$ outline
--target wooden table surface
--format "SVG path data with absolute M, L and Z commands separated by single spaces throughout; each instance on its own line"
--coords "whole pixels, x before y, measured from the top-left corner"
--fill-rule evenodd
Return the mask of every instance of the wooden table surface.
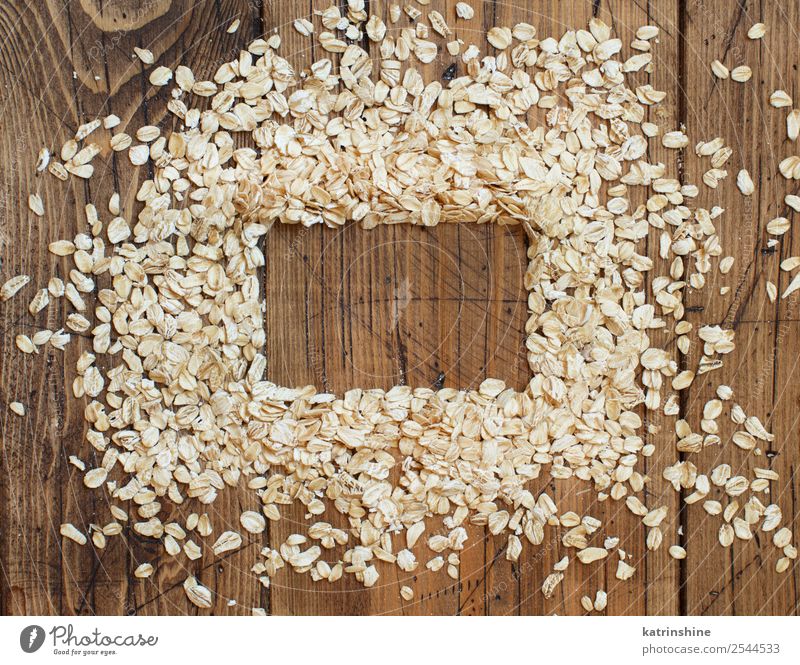
M 17 332 L 60 325 L 66 315 L 63 300 L 31 320 L 24 297 L 0 305 L 0 400 L 26 402 L 30 414 L 22 419 L 0 408 L 0 557 L 2 614 L 197 614 L 180 585 L 190 571 L 216 592 L 215 614 L 247 614 L 256 606 L 275 614 L 580 614 L 580 596 L 604 587 L 609 593 L 608 614 L 798 614 L 799 568 L 775 574 L 776 551 L 762 535 L 725 551 L 716 544 L 718 523 L 697 505 L 680 510 L 681 498 L 654 471 L 676 460 L 670 420 L 650 416 L 650 423 L 665 425 L 661 434 L 648 437 L 659 451 L 643 465 L 653 476 L 650 495 L 671 508 L 664 543 L 685 543 L 690 557 L 673 561 L 664 548 L 646 555 L 645 528 L 619 503 L 599 503 L 585 485 L 550 484 L 560 508 L 597 515 L 633 557 L 638 575 L 624 583 L 614 579 L 614 565 L 570 568 L 556 596 L 547 602 L 540 592 L 542 581 L 565 552 L 558 539 L 525 550 L 515 565 L 504 559 L 502 542 L 473 527 L 457 583 L 441 573 L 419 572 L 414 579 L 415 600 L 401 601 L 397 568 L 383 575 L 375 589 L 363 590 L 351 576 L 332 586 L 283 569 L 266 591 L 249 571 L 259 547 L 284 540 L 304 519 L 297 509 L 234 553 L 195 562 L 167 557 L 159 543 L 138 537 L 129 528 L 102 551 L 61 539 L 58 525 L 108 521 L 107 498 L 84 487 L 68 456 L 88 456 L 81 402 L 68 397 L 76 359 L 89 342 L 78 337 L 65 351 L 23 357 L 13 346 Z M 771 279 L 782 293 L 791 277 L 778 269 L 781 260 L 794 254 L 800 231 L 789 232 L 775 248 L 767 248 L 766 222 L 776 216 L 797 217 L 782 201 L 798 188 L 778 175 L 777 162 L 797 149 L 785 137 L 785 109 L 770 108 L 768 96 L 777 87 L 800 99 L 796 26 L 800 25 L 798 0 L 521 0 L 517 2 L 470 0 L 477 14 L 471 22 L 455 21 L 455 1 L 434 2 L 459 38 L 482 45 L 488 27 L 528 21 L 545 37 L 583 26 L 594 15 L 613 25 L 627 49 L 637 27 L 652 23 L 661 29 L 649 82 L 669 98 L 651 112 L 651 120 L 670 130 L 685 124 L 692 144 L 721 135 L 734 150 L 727 180 L 713 193 L 699 182 L 705 167 L 691 150 L 669 151 L 651 141 L 650 160 L 664 162 L 686 182 L 701 184 L 701 204 L 715 201 L 727 210 L 720 228 L 724 251 L 737 259 L 727 278 L 713 271 L 705 291 L 687 293 L 687 320 L 735 328 L 738 347 L 712 379 L 696 380 L 681 402 L 694 418 L 719 382 L 730 383 L 746 412 L 761 416 L 777 437 L 764 457 L 736 456 L 711 447 L 691 459 L 706 470 L 733 456 L 744 469 L 768 465 L 782 476 L 773 495 L 797 535 L 800 392 L 798 294 L 773 304 L 766 297 L 765 282 Z M 525 243 L 523 231 L 506 227 L 459 225 L 424 229 L 401 226 L 365 231 L 352 225 L 337 231 L 275 226 L 267 237 L 265 279 L 268 376 L 277 382 L 339 392 L 353 387 L 432 386 L 475 387 L 489 375 L 521 390 L 529 379 L 523 350 Z M 133 127 L 164 121 L 168 88 L 153 89 L 132 47 L 151 47 L 158 63 L 174 66 L 180 62 L 207 76 L 256 36 L 280 32 L 283 52 L 299 68 L 321 54 L 291 28 L 291 20 L 327 6 L 328 0 L 7 0 L 0 4 L 0 164 L 0 281 L 25 272 L 40 286 L 64 267 L 46 251 L 48 242 L 72 236 L 83 225 L 82 206 L 120 192 L 125 210 L 134 210 L 139 169 L 105 148 L 92 180 L 63 183 L 33 169 L 40 147 L 57 148 L 86 120 L 114 112 Z M 227 489 L 210 508 L 217 532 L 253 502 L 251 491 Z M 748 84 L 714 80 L 708 66 L 716 57 L 730 67 L 747 63 L 755 72 Z M 752 173 L 757 192 L 746 200 L 735 188 L 735 173 L 744 166 Z M 27 209 L 27 193 L 39 190 L 49 214 L 41 221 Z M 142 562 L 154 562 L 157 571 L 151 580 L 136 580 L 131 573 Z M 745 32 L 758 20 L 768 25 L 764 40 L 750 41 Z M 451 60 L 446 55 L 424 69 L 426 77 L 438 77 Z M 369 0 L 370 12 L 386 14 L 389 1 Z M 242 21 L 235 35 L 224 30 L 235 17 Z M 173 512 L 185 516 L 194 507 L 188 504 Z

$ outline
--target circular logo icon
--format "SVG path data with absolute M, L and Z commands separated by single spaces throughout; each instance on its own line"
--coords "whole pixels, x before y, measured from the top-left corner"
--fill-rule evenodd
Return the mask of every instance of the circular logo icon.
M 37 625 L 30 625 L 22 630 L 20 637 L 20 645 L 23 651 L 27 653 L 34 653 L 43 645 L 45 638 L 45 632 L 43 628 Z

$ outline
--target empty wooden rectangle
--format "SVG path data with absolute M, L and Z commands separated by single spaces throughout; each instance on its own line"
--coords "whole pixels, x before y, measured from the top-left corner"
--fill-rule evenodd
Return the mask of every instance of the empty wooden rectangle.
M 427 228 L 402 225 L 365 230 L 354 224 L 338 229 L 273 226 L 267 237 L 265 284 L 268 379 L 284 386 L 315 385 L 318 391 L 342 392 L 352 388 L 387 388 L 402 384 L 418 387 L 444 385 L 459 388 L 475 388 L 487 377 L 499 378 L 515 389 L 524 389 L 530 376 L 524 353 L 524 331 L 527 309 L 523 278 L 526 267 L 526 239 L 520 228 L 467 224 Z

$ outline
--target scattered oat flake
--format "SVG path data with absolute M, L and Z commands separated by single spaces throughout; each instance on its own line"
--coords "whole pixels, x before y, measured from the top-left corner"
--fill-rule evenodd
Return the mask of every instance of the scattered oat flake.
M 544 581 L 542 587 L 542 592 L 545 598 L 548 599 L 552 597 L 556 589 L 563 579 L 564 577 L 563 573 L 559 572 L 555 572 L 547 576 Z
M 800 273 L 795 275 L 795 276 L 782 294 L 781 299 L 785 299 L 799 288 L 800 288 Z
M 595 611 L 601 612 L 605 610 L 607 606 L 607 592 L 604 590 L 598 590 L 596 594 L 595 599 L 593 604 Z
M 31 211 L 35 214 L 40 217 L 44 217 L 44 207 L 43 202 L 39 194 L 30 194 L 28 198 L 28 205 Z
M 788 107 L 792 105 L 792 98 L 785 91 L 781 90 L 775 90 L 770 96 L 770 105 L 776 108 Z
M 49 292 L 45 287 L 36 292 L 35 296 L 31 301 L 28 308 L 31 315 L 34 316 L 48 305 L 50 300 Z
M 662 143 L 666 148 L 679 149 L 684 148 L 689 144 L 687 135 L 681 131 L 672 131 L 665 133 L 662 137 Z
M 492 27 L 487 33 L 487 41 L 498 50 L 505 50 L 510 46 L 512 39 L 512 34 L 510 29 L 506 27 Z
M 800 256 L 795 256 L 789 257 L 780 262 L 780 270 L 788 272 L 794 270 L 800 266 Z
M 236 18 L 231 23 L 228 27 L 226 31 L 228 34 L 232 34 L 236 32 L 238 29 L 240 25 L 240 19 Z
M 314 31 L 314 26 L 312 22 L 305 18 L 299 18 L 294 20 L 293 25 L 294 29 L 299 33 L 304 36 L 310 36 Z
M 212 548 L 215 555 L 219 555 L 225 552 L 237 549 L 242 545 L 242 539 L 240 534 L 232 531 L 226 531 L 217 539 Z
M 134 571 L 134 576 L 139 579 L 143 579 L 148 578 L 152 575 L 154 571 L 154 567 L 149 563 L 143 563 L 138 566 Z
M 783 235 L 789 230 L 791 225 L 788 219 L 784 217 L 778 217 L 769 221 L 766 226 L 767 232 L 772 235 Z
M 754 184 L 749 173 L 746 169 L 741 169 L 737 175 L 737 186 L 742 194 L 746 196 L 751 196 L 754 192 Z
M 618 563 L 616 573 L 615 575 L 617 579 L 622 580 L 627 580 L 631 578 L 637 569 L 621 559 Z
M 264 516 L 257 512 L 253 511 L 244 511 L 240 517 L 240 522 L 245 530 L 251 533 L 262 533 L 266 527 L 266 520 Z
M 458 17 L 465 20 L 471 20 L 474 16 L 474 10 L 471 5 L 465 2 L 457 2 L 456 5 L 456 13 Z
M 80 545 L 85 545 L 87 541 L 87 537 L 72 524 L 70 523 L 65 523 L 60 526 L 60 534 L 65 537 L 75 542 Z
M 146 65 L 152 65 L 154 62 L 154 57 L 152 51 L 138 47 L 134 47 L 134 54 L 140 61 Z
M 15 338 L 15 343 L 18 349 L 23 353 L 27 354 L 38 353 L 36 346 L 28 336 L 23 334 L 18 334 Z
M 157 86 L 165 86 L 172 78 L 173 74 L 171 70 L 164 66 L 159 66 L 150 73 L 149 80 L 152 85 Z
M 746 65 L 742 65 L 734 68 L 730 73 L 730 78 L 737 82 L 745 82 L 749 81 L 752 76 L 752 71 L 750 67 Z
M 207 609 L 211 608 L 213 595 L 210 590 L 198 582 L 194 576 L 189 576 L 184 582 L 183 586 L 186 594 L 190 601 L 196 606 L 202 609 Z
M 100 467 L 98 468 L 92 469 L 85 474 L 83 480 L 85 486 L 91 488 L 98 488 L 105 482 L 108 476 L 108 471 L 104 468 Z
M 428 14 L 428 20 L 432 29 L 442 37 L 447 37 L 451 35 L 452 31 L 448 26 L 443 16 L 437 11 L 430 11 Z
M 443 14 L 404 4 L 412 25 L 387 26 L 362 0 L 350 0 L 313 12 L 324 28 L 316 34 L 311 17 L 287 17 L 297 31 L 319 44 L 320 59 L 298 73 L 281 54 L 277 30 L 209 69 L 155 67 L 149 74 L 151 84 L 175 88 L 160 98 L 173 121 L 121 130 L 109 138 L 112 151 L 127 151 L 136 175 L 135 200 L 123 203 L 118 195 L 92 201 L 69 239 L 47 241 L 60 273 L 39 287 L 28 307 L 33 315 L 61 296 L 70 304 L 60 329 L 19 331 L 14 342 L 25 354 L 66 348 L 71 331 L 84 337 L 68 390 L 83 402 L 92 464 L 70 459 L 87 487 L 111 491 L 116 502 L 132 502 L 130 525 L 136 535 L 159 540 L 167 556 L 193 561 L 241 549 L 242 535 L 193 512 L 180 524 L 165 517 L 185 497 L 207 507 L 237 483 L 253 492 L 256 508 L 242 512 L 238 522 L 253 542 L 294 503 L 301 503 L 309 526 L 278 544 L 252 549 L 254 583 L 267 588 L 285 568 L 329 585 L 348 574 L 365 587 L 376 586 L 387 564 L 413 575 L 422 567 L 460 579 L 461 552 L 469 547 L 467 525 L 478 524 L 506 542 L 505 558 L 518 562 L 524 550 L 560 537 L 571 554 L 556 562 L 541 589 L 552 598 L 572 560 L 602 567 L 613 553 L 617 578 L 627 580 L 637 571 L 600 518 L 561 509 L 542 484 L 536 493 L 528 482 L 537 477 L 592 481 L 599 499 L 620 502 L 646 526 L 648 550 L 662 546 L 669 511 L 648 493 L 641 459 L 655 455 L 660 427 L 642 413 L 681 417 L 678 395 L 735 350 L 733 329 L 685 321 L 686 292 L 706 288 L 725 295 L 730 287 L 714 280 L 733 268 L 718 229 L 721 205 L 697 206 L 698 183 L 682 182 L 672 167 L 650 162 L 647 137 L 679 151 L 692 145 L 705 163 L 702 182 L 712 190 L 725 181 L 733 151 L 721 138 L 691 142 L 686 128 L 655 124 L 672 93 L 635 79 L 635 72 L 654 73 L 658 27 L 639 26 L 628 55 L 612 27 L 597 18 L 563 36 L 540 36 L 530 23 L 490 27 L 486 39 L 495 51 L 454 38 Z M 262 241 L 275 222 L 307 227 L 409 223 L 426 226 L 462 222 L 520 225 L 534 248 L 525 277 L 529 311 L 525 349 L 533 379 L 522 393 L 491 377 L 472 390 L 395 388 L 330 394 L 268 382 L 267 341 L 259 273 L 266 261 Z M 786 562 L 797 556 L 779 508 L 767 502 L 774 479 L 767 469 L 735 475 L 730 465 L 699 469 L 688 457 L 652 470 L 718 520 L 721 546 L 775 530 Z M 689 454 L 710 446 L 756 456 L 773 435 L 720 385 L 698 422 L 678 419 L 674 426 L 677 451 Z M 110 116 L 85 123 L 42 168 L 61 180 L 93 177 L 101 142 L 83 141 L 102 124 L 109 130 L 121 123 Z M 93 545 L 103 549 L 129 513 L 112 505 L 113 523 L 88 526 Z M 210 610 L 213 593 L 191 575 L 183 584 L 190 603 Z M 729 71 L 715 60 L 713 76 L 743 81 L 753 75 L 745 65 Z M 456 60 L 434 79 L 428 70 L 443 45 Z M 800 157 L 784 155 L 779 168 L 785 178 L 800 179 Z M 580 597 L 586 612 L 606 610 L 606 591 Z M 656 346 L 655 329 L 675 330 L 676 348 Z M 736 184 L 748 197 L 755 192 L 751 176 L 742 168 Z M 677 369 L 694 344 L 702 349 L 695 367 Z M 766 225 L 773 237 L 789 231 L 789 221 L 780 217 Z M 455 27 L 475 15 L 468 3 L 458 2 Z M 339 512 L 351 526 L 337 529 L 327 511 Z M 426 530 L 431 514 L 441 515 L 445 529 Z M 796 137 L 800 123 L 790 110 L 786 132 Z M 791 108 L 791 100 L 774 92 L 770 104 Z M 25 285 L 5 283 L 4 301 Z M 667 261 L 667 274 L 654 270 L 653 257 Z M 642 241 L 650 233 L 657 239 L 649 256 Z M 402 18 L 399 4 L 387 13 L 392 23 Z M 88 541 L 74 526 L 64 536 Z M 645 205 L 633 205 L 642 190 L 649 190 Z M 411 586 L 401 587 L 402 599 L 414 599 Z M 800 198 L 788 196 L 785 203 L 800 210 Z
M 796 155 L 790 155 L 782 159 L 778 165 L 778 170 L 782 176 L 788 180 L 800 180 L 800 158 Z
M 43 172 L 47 168 L 50 161 L 50 152 L 47 148 L 43 148 L 38 152 L 37 160 L 35 168 L 37 172 Z
M 25 286 L 30 282 L 30 277 L 27 275 L 18 275 L 7 280 L 0 288 L 0 301 L 6 301 L 10 299 L 20 291 Z
M 102 125 L 102 119 L 96 118 L 79 126 L 75 134 L 75 141 L 82 141 L 86 138 Z M 77 149 L 76 144 L 72 149 Z
M 800 132 L 800 110 L 796 109 L 792 109 L 787 115 L 786 123 L 787 131 L 787 138 L 792 141 L 796 141 Z
M 608 556 L 608 552 L 606 549 L 597 547 L 588 547 L 577 552 L 577 557 L 582 563 L 586 564 L 606 558 Z
M 714 60 L 711 64 L 711 68 L 712 72 L 716 78 L 721 79 L 728 79 L 730 75 L 728 68 L 722 63 L 718 60 Z
M 128 153 L 130 161 L 133 165 L 140 166 L 146 164 L 149 158 L 150 150 L 147 145 L 143 144 L 131 147 Z

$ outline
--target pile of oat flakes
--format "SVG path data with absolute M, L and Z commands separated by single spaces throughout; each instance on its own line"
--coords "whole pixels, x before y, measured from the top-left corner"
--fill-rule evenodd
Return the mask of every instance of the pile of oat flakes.
M 626 58 L 610 27 L 596 19 L 555 39 L 524 23 L 487 31 L 493 56 L 455 39 L 442 14 L 409 4 L 389 7 L 389 25 L 365 12 L 363 0 L 349 0 L 346 14 L 332 6 L 313 21 L 298 17 L 293 28 L 320 44 L 326 56 L 299 73 L 280 54 L 279 36 L 256 40 L 206 80 L 185 67 L 156 66 L 148 74 L 151 85 L 170 87 L 169 110 L 179 123 L 172 133 L 150 125 L 125 134 L 114 115 L 88 122 L 57 152 L 41 151 L 38 168 L 62 180 L 92 177 L 92 160 L 102 149 L 91 137 L 101 125 L 112 131 L 111 148 L 154 170 L 137 191 L 141 208 L 134 220 L 121 217 L 119 197 L 86 209 L 85 231 L 51 244 L 50 251 L 72 261 L 69 278 L 38 285 L 29 307 L 34 316 L 57 298 L 68 298 L 72 311 L 61 330 L 16 336 L 22 353 L 65 347 L 72 333 L 91 335 L 94 352 L 81 355 L 72 389 L 76 399 L 86 398 L 87 448 L 71 456 L 90 488 L 103 488 L 115 503 L 109 525 L 62 525 L 64 537 L 101 547 L 131 519 L 135 533 L 160 539 L 169 556 L 217 555 L 243 546 L 242 532 L 262 534 L 286 505 L 299 500 L 307 511 L 308 530 L 262 552 L 252 571 L 265 586 L 284 566 L 332 583 L 348 573 L 369 588 L 378 581 L 382 561 L 409 573 L 424 568 L 457 577 L 469 524 L 506 538 L 505 557 L 517 561 L 525 542 L 540 546 L 549 530 L 571 551 L 547 577 L 541 591 L 550 598 L 572 561 L 584 566 L 614 556 L 619 580 L 633 576 L 635 564 L 594 516 L 561 511 L 548 494 L 529 491 L 531 480 L 579 478 L 602 500 L 622 501 L 646 526 L 648 549 L 659 549 L 668 508 L 642 501 L 647 478 L 636 466 L 656 448 L 645 441 L 639 405 L 680 418 L 678 395 L 698 375 L 716 370 L 734 347 L 733 332 L 712 324 L 695 329 L 684 320 L 683 291 L 702 288 L 711 269 L 730 270 L 714 225 L 722 210 L 691 205 L 699 190 L 647 160 L 648 139 L 681 150 L 690 142 L 681 128 L 661 128 L 645 120 L 647 110 L 667 96 L 649 85 L 628 86 L 633 73 L 652 67 L 651 44 L 659 29 L 641 26 Z M 472 223 L 521 224 L 529 237 L 527 355 L 533 379 L 522 393 L 489 378 L 475 391 L 424 388 L 356 389 L 339 396 L 276 385 L 265 379 L 263 300 L 258 272 L 265 260 L 262 241 L 274 222 L 307 226 Z M 753 478 L 734 475 L 729 464 L 698 470 L 690 455 L 712 445 L 728 446 L 731 460 L 773 439 L 760 421 L 733 402 L 732 388 L 721 384 L 698 426 L 676 419 L 675 463 L 659 471 L 686 499 L 720 518 L 719 542 L 726 547 L 760 529 L 771 534 L 783 572 L 797 555 L 779 508 L 768 497 L 778 474 L 760 467 Z M 244 483 L 253 490 L 256 504 L 216 539 L 209 515 L 192 513 L 184 524 L 161 522 L 162 502 L 211 504 L 224 487 Z M 697 337 L 704 351 L 697 368 L 681 371 L 674 353 L 651 345 L 650 332 L 671 327 L 683 355 Z M 713 163 L 703 182 L 716 188 L 732 151 L 716 139 L 695 147 Z M 458 63 L 461 74 L 447 81 L 426 80 L 415 66 L 438 58 Z M 642 241 L 656 237 L 659 257 L 672 260 L 668 275 L 644 276 L 654 268 Z M 190 576 L 183 585 L 192 603 L 211 608 L 214 593 Z M 5 301 L 30 281 L 19 275 L 1 287 Z M 332 508 L 347 517 L 348 528 L 336 528 L 323 518 Z M 605 609 L 606 593 L 581 600 L 586 611 Z M 628 191 L 647 187 L 647 205 L 631 206 Z M 736 426 L 729 443 L 718 434 L 725 413 Z M 752 179 L 742 170 L 736 181 L 745 196 L 753 193 Z M 41 197 L 32 193 L 28 205 L 37 216 L 46 217 Z M 469 4 L 457 3 L 457 21 L 473 18 Z M 250 136 L 250 147 L 235 148 L 233 133 Z M 688 556 L 682 545 L 666 543 L 673 558 Z M 529 111 L 539 110 L 545 124 L 528 125 Z M 113 369 L 103 373 L 94 362 L 106 354 Z M 89 470 L 81 459 L 94 452 L 101 462 Z M 95 279 L 108 274 L 111 288 L 97 290 Z M 378 47 L 372 56 L 361 46 L 363 35 Z M 153 66 L 152 53 L 137 48 L 139 60 Z M 148 578 L 154 567 L 145 562 L 135 573 Z M 414 589 L 404 585 L 400 595 L 410 601 Z

